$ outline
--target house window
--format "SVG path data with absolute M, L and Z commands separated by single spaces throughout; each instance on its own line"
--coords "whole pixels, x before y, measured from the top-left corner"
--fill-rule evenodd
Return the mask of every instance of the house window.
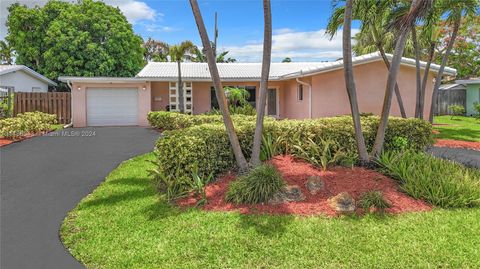
M 254 86 L 246 86 L 245 88 L 249 93 L 249 97 L 247 101 L 248 101 L 251 106 L 255 108 L 256 106 L 256 87 Z
M 297 91 L 297 100 L 299 101 L 303 101 L 303 84 L 298 84 Z

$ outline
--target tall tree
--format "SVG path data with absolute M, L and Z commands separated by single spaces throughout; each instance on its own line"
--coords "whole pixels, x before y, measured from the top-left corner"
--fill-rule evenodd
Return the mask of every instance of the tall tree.
M 169 53 L 171 60 L 177 63 L 178 71 L 177 90 L 177 94 L 179 110 L 181 113 L 185 113 L 185 102 L 183 84 L 182 79 L 181 66 L 181 62 L 185 60 L 191 60 L 194 53 L 197 48 L 192 42 L 187 40 L 179 44 L 175 45 L 169 47 Z
M 194 16 L 206 55 L 210 73 L 213 81 L 217 99 L 222 116 L 233 152 L 238 166 L 241 171 L 246 171 L 248 168 L 248 164 L 243 153 L 229 112 L 227 102 L 218 70 L 215 57 L 212 48 L 198 4 L 197 0 L 190 0 L 191 9 Z
M 379 51 L 382 58 L 386 66 L 387 70 L 390 68 L 390 63 L 385 51 L 385 47 L 389 47 L 392 42 L 393 44 L 396 36 L 388 31 L 390 21 L 388 20 L 391 12 L 392 5 L 391 1 L 365 0 L 360 1 L 356 1 L 354 6 L 352 8 L 352 18 L 358 19 L 362 22 L 361 31 L 356 35 L 357 43 L 354 50 L 357 54 L 371 53 L 372 52 Z M 344 21 L 344 11 L 345 7 L 342 6 L 335 9 L 328 23 L 326 32 L 332 39 Z M 397 84 L 395 84 L 395 93 L 402 118 L 406 118 L 406 114 L 400 90 Z
M 144 55 L 145 61 L 150 62 L 150 61 L 157 62 L 167 62 L 170 50 L 170 46 L 165 42 L 155 40 L 149 37 L 147 41 L 143 44 L 144 50 L 145 48 Z
M 360 114 L 359 110 L 353 71 L 352 55 L 351 44 L 351 32 L 352 10 L 353 0 L 347 0 L 346 3 L 344 12 L 343 35 L 343 52 L 344 72 L 346 87 L 349 99 L 355 133 L 357 146 L 358 151 L 361 163 L 365 164 L 369 162 L 369 158 L 364 139 L 360 118 Z
M 432 0 L 413 0 L 408 13 L 399 20 L 397 25 L 399 36 L 396 44 L 394 53 L 388 75 L 384 99 L 380 121 L 371 155 L 375 157 L 380 154 L 383 148 L 386 129 L 387 129 L 388 120 L 391 106 L 392 96 L 396 83 L 398 72 L 399 74 L 400 64 L 408 35 L 418 18 L 425 16 L 432 4 Z
M 9 15 L 6 23 L 8 30 L 7 40 L 16 53 L 16 63 L 25 65 L 45 75 L 51 79 L 55 79 L 62 75 L 77 76 L 133 76 L 144 66 L 142 39 L 133 32 L 132 26 L 118 8 L 110 6 L 100 1 L 85 0 L 74 3 L 52 0 L 43 7 L 28 8 L 24 5 L 14 4 L 9 7 Z
M 421 101 L 422 93 L 421 95 L 422 85 L 421 73 L 420 58 L 420 49 L 417 37 L 417 30 L 415 26 L 413 26 L 411 31 L 411 35 L 415 52 L 416 82 L 416 99 L 414 116 L 419 119 L 421 115 L 420 111 L 421 109 L 421 104 L 420 106 Z
M 260 164 L 260 152 L 262 140 L 263 129 L 263 125 L 267 95 L 269 73 L 270 69 L 271 58 L 272 42 L 272 26 L 271 9 L 270 0 L 263 0 L 264 20 L 264 34 L 263 51 L 262 66 L 260 86 L 259 93 L 259 103 L 257 108 L 257 112 L 256 125 L 253 144 L 252 153 L 250 164 L 253 166 Z
M 13 63 L 13 51 L 10 45 L 6 42 L 2 40 L 0 40 L 0 63 L 3 64 L 7 64 L 9 65 Z
M 236 59 L 234 58 L 228 57 L 227 59 L 226 57 L 229 52 L 230 51 L 223 51 L 217 55 L 216 56 L 216 62 L 219 63 L 232 63 L 236 62 Z M 193 59 L 192 60 L 196 62 L 207 62 L 207 59 L 205 54 L 202 49 L 197 48 L 195 51 L 195 58 Z M 213 47 L 213 42 L 211 42 L 211 43 Z
M 462 20 L 462 16 L 471 16 L 476 14 L 479 7 L 479 3 L 478 0 L 443 0 L 441 10 L 444 10 L 447 15 L 447 21 L 452 24 L 452 32 L 449 40 L 444 54 L 442 60 L 439 70 L 436 77 L 432 95 L 430 112 L 429 117 L 429 121 L 433 124 L 433 119 L 437 106 L 438 92 L 441 82 L 443 75 L 444 70 L 456 39 Z

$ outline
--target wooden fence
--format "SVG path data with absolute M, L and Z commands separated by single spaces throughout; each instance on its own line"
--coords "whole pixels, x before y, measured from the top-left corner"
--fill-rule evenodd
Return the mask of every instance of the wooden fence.
M 71 94 L 68 92 L 44 92 L 40 93 L 30 92 L 16 92 L 14 100 L 14 115 L 21 113 L 28 112 L 39 111 L 51 114 L 56 114 L 59 123 L 64 124 L 70 123 L 71 119 Z
M 464 89 L 456 89 L 454 90 L 439 90 L 439 92 L 437 102 L 437 108 L 436 115 L 449 115 L 453 112 L 449 110 L 449 106 L 454 105 L 460 105 L 464 107 L 466 107 L 466 90 Z

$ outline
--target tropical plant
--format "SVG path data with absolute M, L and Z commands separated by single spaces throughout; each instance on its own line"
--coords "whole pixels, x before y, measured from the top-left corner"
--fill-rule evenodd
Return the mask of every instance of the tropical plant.
M 191 9 L 195 19 L 204 50 L 206 55 L 210 73 L 212 78 L 220 111 L 222 112 L 223 121 L 227 131 L 228 136 L 235 159 L 238 166 L 241 171 L 246 171 L 248 168 L 248 164 L 242 151 L 240 145 L 230 114 L 228 110 L 228 106 L 216 63 L 216 60 L 208 36 L 198 4 L 197 0 L 190 0 Z
M 383 196 L 383 193 L 380 191 L 372 190 L 366 192 L 362 194 L 358 203 L 359 207 L 363 209 L 365 212 L 369 212 L 372 207 L 382 212 L 386 209 L 392 206 L 390 204 Z
M 235 58 L 231 58 L 231 57 L 226 58 L 226 57 L 229 52 L 230 51 L 222 51 L 221 53 L 217 55 L 215 52 L 215 58 L 217 63 L 233 63 L 237 61 Z M 207 62 L 207 60 L 206 56 L 202 50 L 198 48 L 195 51 L 195 58 L 192 60 L 195 62 Z M 214 43 L 213 45 L 213 42 L 210 42 L 213 50 Z
M 479 102 L 475 102 L 473 106 L 475 111 L 476 111 L 475 118 L 480 119 L 480 104 Z
M 422 0 L 424 1 L 413 0 L 407 13 L 396 21 L 396 27 L 398 30 L 399 36 L 396 45 L 388 75 L 380 122 L 377 132 L 371 155 L 378 156 L 382 151 L 385 139 L 385 134 L 389 117 L 392 99 L 392 94 L 395 87 L 398 73 L 400 69 L 400 65 L 405 46 L 406 41 L 408 34 L 414 26 L 416 20 L 424 16 L 429 10 L 433 0 Z
M 195 195 L 199 196 L 199 200 L 197 202 L 196 206 L 201 206 L 207 203 L 206 186 L 208 184 L 213 180 L 213 173 L 207 174 L 209 175 L 204 177 L 204 176 L 199 174 L 197 169 L 192 173 L 192 177 L 191 188 Z
M 296 150 L 295 156 L 300 158 L 316 166 L 321 167 L 325 171 L 332 165 L 339 164 L 348 159 L 347 153 L 339 144 L 339 143 L 332 140 L 326 140 L 322 139 L 317 143 L 309 138 L 306 144 L 298 145 L 293 145 Z
M 462 21 L 462 17 L 468 17 L 473 16 L 478 13 L 479 4 L 478 0 L 442 0 L 439 9 L 443 12 L 446 17 L 447 15 L 447 22 L 452 23 L 452 30 L 444 55 L 443 55 L 441 64 L 436 76 L 435 83 L 433 88 L 429 118 L 429 122 L 433 123 L 433 119 L 437 106 L 438 93 L 442 78 L 444 70 L 456 39 Z
M 465 107 L 461 105 L 451 105 L 448 107 L 451 112 L 452 112 L 451 117 L 451 119 L 454 119 L 455 116 L 461 116 L 465 115 Z
M 255 166 L 260 164 L 260 153 L 262 141 L 263 127 L 267 95 L 267 91 L 270 68 L 271 59 L 272 41 L 272 26 L 271 9 L 270 0 L 263 0 L 264 22 L 264 32 L 263 53 L 261 74 L 259 94 L 259 98 L 255 132 L 253 140 L 252 153 L 250 163 L 251 166 Z
M 260 159 L 261 161 L 265 161 L 270 159 L 275 156 L 282 153 L 282 148 L 284 148 L 285 144 L 285 139 L 281 136 L 279 136 L 275 138 L 269 133 L 262 135 L 262 144 L 260 154 Z
M 9 14 L 6 24 L 8 29 L 6 39 L 11 47 L 15 52 L 15 62 L 29 67 L 51 79 L 56 79 L 61 75 L 74 76 L 102 76 L 125 77 L 134 76 L 144 66 L 142 39 L 133 32 L 132 26 L 118 8 L 106 4 L 102 1 L 85 0 L 81 1 L 61 1 L 51 0 L 42 7 L 37 6 L 32 8 L 15 3 L 8 8 Z
M 177 63 L 178 71 L 177 90 L 177 94 L 179 110 L 181 113 L 185 113 L 185 102 L 183 86 L 181 70 L 181 62 L 184 60 L 190 60 L 193 58 L 192 55 L 195 51 L 197 49 L 193 42 L 187 40 L 179 44 L 170 46 L 169 49 L 169 54 L 171 58 L 171 61 L 175 61 Z
M 14 53 L 12 48 L 6 41 L 2 40 L 0 40 L 0 63 L 9 65 L 13 63 L 13 57 Z
M 170 50 L 170 46 L 165 42 L 155 40 L 149 37 L 147 41 L 143 44 L 144 50 L 145 48 L 144 55 L 145 61 L 150 62 L 150 61 L 157 62 L 167 62 Z
M 229 105 L 238 106 L 243 106 L 247 104 L 248 104 L 248 98 L 250 97 L 250 93 L 244 88 L 234 87 L 224 87 L 224 89 Z
M 353 0 L 347 0 L 344 11 L 343 36 L 343 52 L 344 74 L 346 87 L 349 100 L 355 133 L 357 148 L 359 155 L 360 161 L 362 164 L 366 164 L 369 162 L 369 158 L 362 130 L 360 119 L 360 114 L 358 106 L 358 101 L 357 97 L 353 71 L 352 55 L 351 46 L 351 30 L 352 12 Z
M 273 196 L 284 188 L 285 184 L 280 174 L 274 166 L 267 164 L 262 164 L 252 169 L 245 175 L 238 178 L 234 181 L 230 183 L 228 190 L 225 196 L 225 201 L 237 204 L 255 204 L 268 202 Z
M 437 158 L 425 153 L 420 152 L 406 151 L 402 152 L 392 151 L 382 153 L 377 160 L 381 172 L 399 181 L 400 183 L 400 188 L 414 198 L 424 200 L 434 205 L 447 208 L 480 206 L 480 170 L 472 168 L 467 168 L 460 164 L 450 161 Z

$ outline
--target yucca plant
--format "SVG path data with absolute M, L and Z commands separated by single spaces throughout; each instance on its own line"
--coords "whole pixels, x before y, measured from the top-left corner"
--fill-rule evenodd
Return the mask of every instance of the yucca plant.
M 311 163 L 316 166 L 321 167 L 325 171 L 330 166 L 334 164 L 338 164 L 342 162 L 347 156 L 345 152 L 338 143 L 332 140 L 326 140 L 320 139 L 319 143 L 315 143 L 310 137 L 305 145 L 293 145 L 297 152 L 295 156 L 305 160 L 306 161 Z
M 213 177 L 213 173 L 208 174 L 208 176 L 204 177 L 205 176 L 199 174 L 197 169 L 196 168 L 192 174 L 192 178 L 193 180 L 190 186 L 194 193 L 200 197 L 199 201 L 197 202 L 196 206 L 201 206 L 205 204 L 206 204 L 207 200 L 206 191 L 205 189 L 207 184 L 208 184 L 212 181 Z
M 282 147 L 285 143 L 283 137 L 279 136 L 275 138 L 273 138 L 272 134 L 268 133 L 262 136 L 262 142 L 260 154 L 260 159 L 261 161 L 265 161 L 270 159 L 276 155 L 281 154 L 282 152 Z
M 361 207 L 365 212 L 369 212 L 370 208 L 374 207 L 375 208 L 381 212 L 390 207 L 391 207 L 388 201 L 385 200 L 381 191 L 371 190 L 362 194 L 358 203 L 359 207 Z

